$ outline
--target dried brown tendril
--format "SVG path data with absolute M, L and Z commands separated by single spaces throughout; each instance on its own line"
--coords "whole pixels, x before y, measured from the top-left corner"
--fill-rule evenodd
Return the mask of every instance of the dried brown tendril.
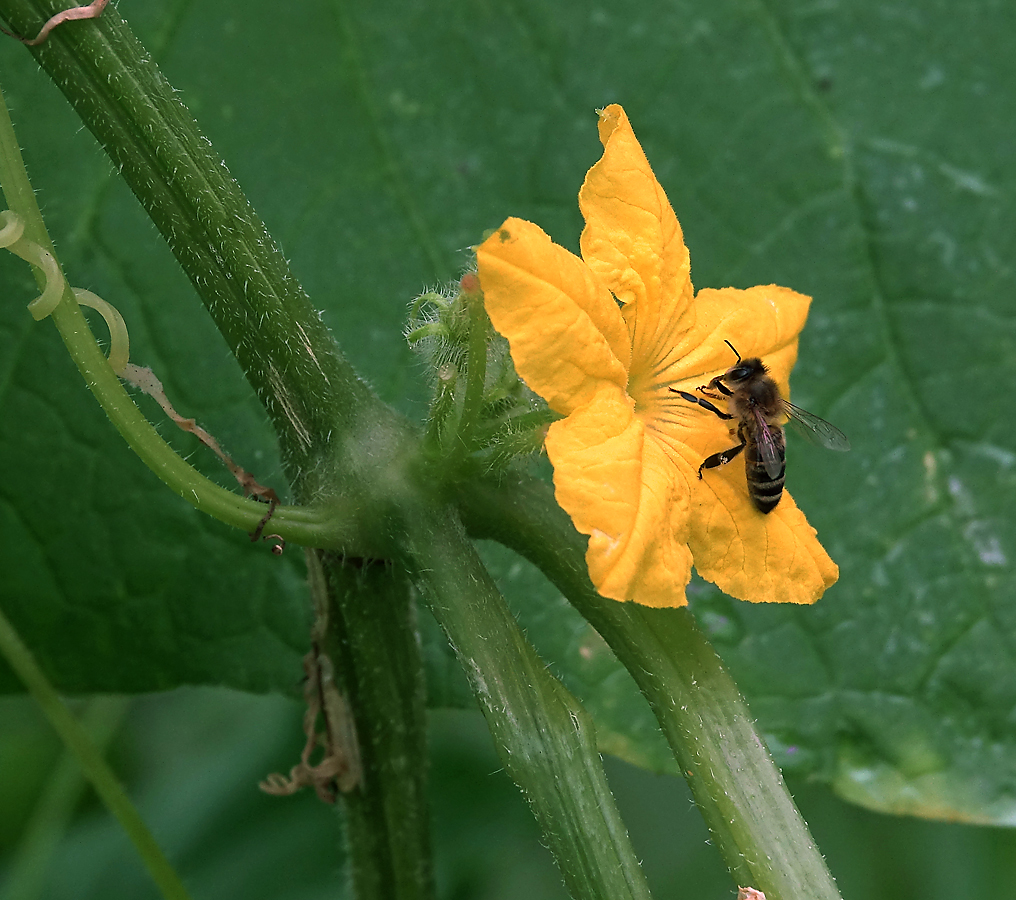
M 278 773 L 269 774 L 258 786 L 263 792 L 277 796 L 288 796 L 307 786 L 313 787 L 319 798 L 326 803 L 334 803 L 339 792 L 347 793 L 355 789 L 362 781 L 362 767 L 354 721 L 349 702 L 335 681 L 331 661 L 313 642 L 311 651 L 304 657 L 305 680 L 304 693 L 307 706 L 303 721 L 306 742 L 299 763 L 292 767 L 288 778 Z M 311 756 L 319 746 L 323 752 L 317 764 L 311 762 Z M 323 720 L 323 730 L 318 730 L 319 717 Z
M 49 36 L 53 29 L 64 22 L 97 18 L 110 0 L 93 0 L 92 3 L 65 10 L 53 15 L 42 27 L 35 39 L 28 39 L 1 28 L 0 31 L 20 41 L 28 46 L 36 46 L 42 44 Z

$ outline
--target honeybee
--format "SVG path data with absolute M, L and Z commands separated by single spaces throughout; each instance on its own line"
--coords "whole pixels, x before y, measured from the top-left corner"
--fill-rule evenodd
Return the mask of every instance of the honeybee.
M 727 464 L 743 451 L 749 497 L 756 509 L 768 514 L 777 506 L 782 496 L 785 480 L 785 438 L 783 426 L 789 425 L 810 442 L 832 450 L 845 451 L 850 449 L 849 441 L 841 431 L 826 421 L 792 404 L 781 397 L 778 386 L 759 357 L 743 359 L 730 342 L 725 341 L 737 358 L 736 364 L 697 390 L 702 396 L 671 388 L 685 400 L 696 403 L 725 420 L 737 420 L 738 446 L 707 457 L 699 467 L 698 476 L 702 478 L 703 470 Z M 728 412 L 724 412 L 710 400 L 727 401 Z

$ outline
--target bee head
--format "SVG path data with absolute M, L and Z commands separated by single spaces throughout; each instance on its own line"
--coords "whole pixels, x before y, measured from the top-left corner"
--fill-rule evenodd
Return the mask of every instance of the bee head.
M 738 352 L 729 341 L 724 341 L 737 356 L 737 363 L 726 371 L 723 377 L 723 381 L 729 384 L 741 384 L 767 372 L 766 368 L 759 358 L 742 359 Z

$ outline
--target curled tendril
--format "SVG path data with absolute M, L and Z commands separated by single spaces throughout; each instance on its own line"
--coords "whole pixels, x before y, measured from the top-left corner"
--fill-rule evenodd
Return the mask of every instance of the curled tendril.
M 83 289 L 74 288 L 73 292 L 79 304 L 97 310 L 102 316 L 106 323 L 110 336 L 110 347 L 108 357 L 109 363 L 115 373 L 119 376 L 123 374 L 129 361 L 129 339 L 125 321 L 117 309 L 107 302 L 93 293 Z
M 66 285 L 61 271 L 55 258 L 41 246 L 25 238 L 23 234 L 24 224 L 16 214 L 8 210 L 0 214 L 4 226 L 0 232 L 0 245 L 43 271 L 45 279 L 43 294 L 28 304 L 28 309 L 35 320 L 41 320 L 50 315 L 60 301 Z
M 0 211 L 0 247 L 6 248 L 18 241 L 23 236 L 24 226 L 23 220 L 10 210 Z
M 59 302 L 64 292 L 65 282 L 57 261 L 51 254 L 39 245 L 24 237 L 24 222 L 15 214 L 8 210 L 0 213 L 0 220 L 3 226 L 0 230 L 0 246 L 7 249 L 21 258 L 42 270 L 45 278 L 45 286 L 42 294 L 28 304 L 28 308 L 34 319 L 41 320 L 50 315 Z
M 9 209 L 0 213 L 0 248 L 5 248 L 43 271 L 45 282 L 43 293 L 28 304 L 29 311 L 35 320 L 42 320 L 51 314 L 61 299 L 66 285 L 64 277 L 55 258 L 41 246 L 24 237 L 24 221 Z M 83 289 L 71 289 L 79 304 L 95 309 L 103 316 L 109 330 L 110 341 L 109 363 L 117 375 L 121 375 L 129 360 L 129 343 L 126 325 L 122 317 L 114 307 L 91 292 Z

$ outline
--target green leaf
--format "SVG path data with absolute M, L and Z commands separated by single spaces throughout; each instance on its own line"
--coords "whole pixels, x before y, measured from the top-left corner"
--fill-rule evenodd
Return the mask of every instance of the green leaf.
M 794 401 L 833 421 L 851 437 L 852 454 L 828 454 L 790 439 L 788 485 L 841 569 L 841 581 L 812 609 L 761 608 L 730 601 L 700 581 L 692 584 L 693 608 L 726 657 L 783 767 L 832 782 L 842 795 L 880 809 L 1011 823 L 1016 759 L 1013 576 L 1016 445 L 996 398 L 1016 375 L 1016 334 L 1010 313 L 1016 88 L 1012 10 L 983 0 L 956 7 L 741 2 L 609 5 L 567 3 L 406 9 L 404 4 L 298 5 L 284 12 L 265 0 L 238 6 L 214 0 L 173 8 L 147 3 L 124 11 L 246 190 L 355 366 L 388 401 L 414 416 L 422 409 L 424 379 L 400 337 L 406 303 L 468 262 L 467 248 L 509 214 L 531 219 L 574 250 L 582 227 L 575 197 L 585 170 L 599 155 L 594 108 L 621 101 L 683 225 L 698 287 L 781 283 L 816 297 L 794 376 Z M 298 552 L 281 558 L 189 510 L 133 458 L 85 391 L 48 322 L 33 323 L 23 307 L 34 294 L 26 268 L 11 258 L 0 261 L 0 521 L 4 607 L 64 690 L 149 690 L 187 682 L 225 684 L 250 690 L 295 689 L 307 630 L 307 603 Z M 119 306 L 131 330 L 134 360 L 154 367 L 181 413 L 195 416 L 263 483 L 284 487 L 267 421 L 190 287 L 131 197 L 22 47 L 0 45 L 0 69 L 34 184 L 69 278 Z M 645 705 L 594 636 L 537 577 L 505 558 L 502 578 L 532 639 L 598 718 L 604 747 L 655 768 L 670 760 Z M 216 474 L 215 463 L 180 439 L 205 472 Z M 442 678 L 435 696 L 455 693 L 455 679 Z

